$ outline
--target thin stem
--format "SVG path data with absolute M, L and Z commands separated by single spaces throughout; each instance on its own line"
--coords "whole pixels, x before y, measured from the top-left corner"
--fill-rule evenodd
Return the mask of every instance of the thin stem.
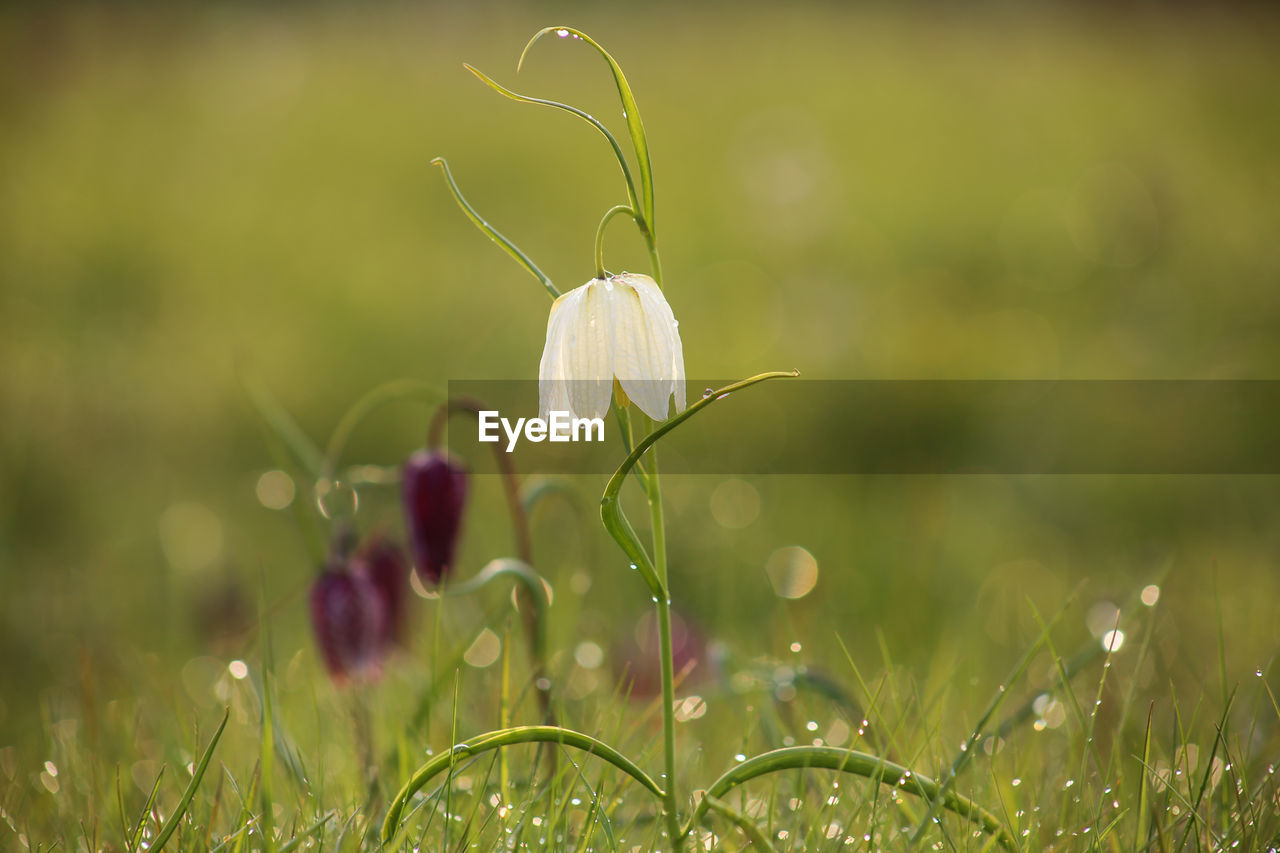
M 674 670 L 670 607 L 670 589 L 668 577 L 665 529 L 660 480 L 655 448 L 651 448 L 649 472 L 647 481 L 655 571 L 665 595 L 656 598 L 659 630 L 663 703 L 663 740 L 665 775 L 664 815 L 672 848 L 677 853 L 683 849 L 683 839 L 679 824 L 674 731 Z
M 634 220 L 639 221 L 633 208 L 628 205 L 620 204 L 608 210 L 604 215 L 597 228 L 595 239 L 595 253 L 596 279 L 603 280 L 607 277 L 603 261 L 603 249 L 604 235 L 607 225 L 615 216 L 623 214 L 630 215 Z
M 656 244 L 650 237 L 648 240 L 648 248 L 653 277 L 660 289 L 664 289 L 661 262 Z M 649 236 L 646 231 L 647 238 Z

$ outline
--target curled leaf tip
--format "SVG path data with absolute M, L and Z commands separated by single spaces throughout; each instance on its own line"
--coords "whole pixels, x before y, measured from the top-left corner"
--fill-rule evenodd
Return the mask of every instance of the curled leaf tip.
M 517 74 L 521 70 L 523 62 L 530 48 L 543 36 L 550 32 L 557 31 L 563 31 L 567 34 L 572 33 L 576 35 L 580 35 L 578 30 L 562 26 L 550 26 L 540 30 L 532 36 L 523 49 L 517 63 Z

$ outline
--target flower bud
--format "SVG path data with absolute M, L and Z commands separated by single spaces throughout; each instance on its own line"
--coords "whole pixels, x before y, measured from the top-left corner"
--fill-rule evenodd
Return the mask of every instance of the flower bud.
M 352 558 L 350 565 L 351 573 L 368 581 L 380 599 L 386 622 L 384 641 L 403 644 L 407 635 L 407 601 L 409 566 L 408 560 L 398 544 L 387 538 L 375 535 L 364 544 Z
M 445 452 L 421 450 L 413 454 L 405 464 L 403 471 L 402 495 L 406 516 L 406 524 L 415 568 L 424 582 L 435 586 L 452 569 L 467 493 L 467 473 L 464 467 Z
M 332 566 L 316 578 L 310 593 L 310 612 L 313 629 L 329 674 L 338 684 L 352 680 L 368 680 L 377 678 L 381 672 L 381 662 L 387 643 L 387 614 L 382 598 L 372 582 L 363 576 L 349 573 L 342 566 Z

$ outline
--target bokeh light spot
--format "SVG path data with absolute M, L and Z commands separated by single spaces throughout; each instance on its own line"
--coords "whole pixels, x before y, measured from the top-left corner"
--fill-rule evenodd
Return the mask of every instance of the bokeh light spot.
M 799 546 L 788 546 L 778 549 L 771 554 L 766 563 L 765 570 L 776 594 L 781 597 L 794 600 L 802 598 L 811 592 L 816 585 L 819 573 L 817 561 L 809 551 Z
M 1123 646 L 1125 639 L 1125 635 L 1123 631 L 1119 630 L 1113 630 L 1105 633 L 1101 638 L 1101 642 L 1103 649 L 1109 652 L 1113 652 L 1117 651 Z
M 296 491 L 293 480 L 286 472 L 276 469 L 264 472 L 258 479 L 255 491 L 259 502 L 266 508 L 276 510 L 282 510 L 291 505 L 295 497 Z
M 232 677 L 238 680 L 242 680 L 247 677 L 249 670 L 247 664 L 242 660 L 237 659 L 230 662 L 228 666 L 228 670 Z
M 581 666 L 587 669 L 594 669 L 600 666 L 604 659 L 604 655 L 603 651 L 599 645 L 590 641 L 584 641 L 575 648 L 574 656 L 577 663 Z
M 1161 592 L 1159 586 L 1152 584 L 1144 587 L 1141 593 L 1141 600 L 1144 605 L 1150 607 L 1154 606 L 1158 602 Z
M 485 628 L 479 634 L 464 654 L 464 659 L 467 664 L 476 668 L 485 668 L 493 664 L 498 658 L 501 652 L 502 644 L 500 639 L 492 630 Z

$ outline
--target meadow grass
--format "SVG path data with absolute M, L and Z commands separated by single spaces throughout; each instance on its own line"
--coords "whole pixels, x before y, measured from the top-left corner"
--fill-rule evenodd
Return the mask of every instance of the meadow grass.
M 485 90 L 459 67 L 466 60 L 510 83 L 510 54 L 544 18 L 332 6 L 315 12 L 244 9 L 110 15 L 93 7 L 0 17 L 7 57 L 25 75 L 4 75 L 0 250 L 3 551 L 0 578 L 0 848 L 82 850 L 197 850 L 375 849 L 388 804 L 413 771 L 443 752 L 456 758 L 411 801 L 393 849 L 663 849 L 659 804 L 622 770 L 574 748 L 521 746 L 499 753 L 452 748 L 499 726 L 543 723 L 509 589 L 417 601 L 411 640 L 376 683 L 341 690 L 327 680 L 305 627 L 305 592 L 317 562 L 311 519 L 267 509 L 254 493 L 261 474 L 281 466 L 243 387 L 260 377 L 313 436 L 326 435 L 354 399 L 393 377 L 532 375 L 546 298 L 462 222 L 428 161 L 446 154 L 469 194 L 567 285 L 591 275 L 591 228 L 617 193 L 616 171 L 595 140 Z M 983 12 L 977 17 L 812 6 L 782 23 L 762 8 L 673 12 L 666 22 L 592 11 L 579 24 L 611 46 L 638 87 L 660 166 L 664 261 L 692 363 L 705 375 L 796 364 L 809 376 L 1273 378 L 1277 362 L 1276 125 L 1272 16 Z M 1271 850 L 1280 846 L 1280 709 L 1276 701 L 1278 499 L 1274 477 L 673 477 L 664 481 L 675 609 L 704 646 L 698 667 L 677 674 L 676 755 L 684 820 L 704 803 L 695 841 L 713 849 L 995 849 L 994 837 L 933 800 L 937 788 L 821 769 L 787 769 L 698 800 L 716 779 L 759 753 L 816 744 L 880 756 L 990 811 L 1022 850 Z M 582 477 L 534 514 L 534 552 L 556 595 L 547 615 L 548 675 L 556 720 L 614 747 L 657 780 L 663 762 L 653 649 L 633 650 L 649 594 L 593 518 L 605 482 Z M 392 466 L 422 442 L 428 413 L 410 402 L 352 435 L 351 459 Z M 463 551 L 466 574 L 511 551 L 498 485 L 480 482 Z M 609 103 L 572 58 L 548 53 L 518 87 Z M 777 596 L 765 567 L 781 548 L 803 546 L 821 568 L 815 590 L 797 601 Z M 364 517 L 395 526 L 395 491 L 371 485 Z M 610 235 L 609 249 L 642 266 L 646 247 Z M 491 317 L 495 301 L 534 321 Z M 1100 639 L 1115 629 L 1126 639 L 1108 656 Z M 724 501 L 751 517 L 725 524 Z

